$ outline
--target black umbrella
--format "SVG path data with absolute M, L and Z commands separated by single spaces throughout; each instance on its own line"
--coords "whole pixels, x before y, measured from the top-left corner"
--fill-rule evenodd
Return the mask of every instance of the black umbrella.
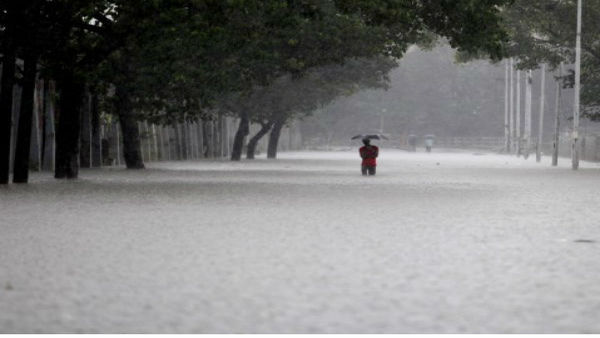
M 360 139 L 374 139 L 378 140 L 382 139 L 387 140 L 389 139 L 384 135 L 380 134 L 372 134 L 364 135 L 360 134 L 351 138 L 351 140 Z

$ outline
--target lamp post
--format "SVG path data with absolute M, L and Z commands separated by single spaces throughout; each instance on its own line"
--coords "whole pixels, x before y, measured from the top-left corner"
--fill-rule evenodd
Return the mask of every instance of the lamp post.
M 581 56 L 581 32 L 582 4 L 582 0 L 578 0 L 577 5 L 577 25 L 576 44 L 575 53 L 576 51 L 575 64 L 574 105 L 573 122 L 572 149 L 571 153 L 572 157 L 572 169 L 577 170 L 579 166 L 579 126 L 580 104 L 580 90 Z
M 512 56 L 509 60 L 509 73 L 510 71 L 509 79 L 510 83 L 509 84 L 509 128 L 510 148 L 511 150 L 516 148 L 515 145 L 516 144 L 515 137 L 515 122 L 514 99 L 514 81 L 513 77 L 514 71 L 513 60 Z
M 561 62 L 559 66 L 559 74 L 558 79 L 556 82 L 555 107 L 555 113 L 553 146 L 552 165 L 557 167 L 558 161 L 559 134 L 560 122 L 560 112 L 561 108 L 560 106 L 561 102 L 562 86 L 563 63 Z
M 542 63 L 541 68 L 541 78 L 540 85 L 541 83 L 540 104 L 540 108 L 538 124 L 538 132 L 536 146 L 536 162 L 540 162 L 541 158 L 543 139 L 544 112 L 545 106 L 545 75 L 546 65 Z
M 521 155 L 521 115 L 521 88 L 520 71 L 521 70 L 517 69 L 516 74 L 516 98 L 515 105 L 516 103 L 515 116 L 515 125 L 516 131 L 515 129 L 516 147 L 516 153 L 518 157 Z
M 504 125 L 505 147 L 505 152 L 508 154 L 510 151 L 510 140 L 509 117 L 509 64 L 508 60 L 505 60 L 505 76 L 504 78 L 505 82 L 504 101 L 505 99 L 504 106 Z

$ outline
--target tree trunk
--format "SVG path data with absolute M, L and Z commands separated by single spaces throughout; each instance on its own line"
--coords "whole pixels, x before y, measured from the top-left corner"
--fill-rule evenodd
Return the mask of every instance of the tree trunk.
M 129 95 L 126 90 L 119 87 L 118 86 L 116 91 L 117 101 L 117 113 L 119 117 L 121 127 L 123 144 L 123 154 L 127 169 L 143 169 L 144 165 L 141 153 L 140 136 L 136 119 L 134 118 L 131 106 Z
M 58 128 L 56 136 L 56 155 L 55 178 L 59 179 L 66 178 L 77 178 L 79 166 L 79 146 L 80 112 L 84 90 L 84 86 L 80 81 L 76 80 L 74 74 L 66 74 L 61 81 L 60 88 L 61 93 L 60 98 L 60 108 L 59 113 Z
M 120 120 L 123 144 L 123 155 L 127 169 L 144 169 L 144 163 L 142 157 L 140 136 L 137 122 L 133 117 L 126 113 L 120 116 Z
M 116 122 L 118 123 L 113 124 L 111 129 L 113 129 L 114 133 L 114 140 L 115 144 L 114 149 L 116 161 L 115 160 L 116 165 L 121 165 L 122 153 L 122 145 L 120 129 L 120 122 Z
M 146 158 L 146 162 L 152 162 L 152 138 L 150 133 L 150 129 L 148 126 L 148 121 L 144 121 L 143 123 L 142 121 L 142 128 L 144 136 L 143 139 L 142 137 L 146 150 L 146 154 L 147 154 Z
M 92 92 L 90 105 L 91 125 L 91 149 L 92 153 L 91 155 L 92 167 L 101 167 L 102 163 L 102 149 L 101 130 L 98 98 L 97 94 L 93 93 Z
M 13 173 L 13 183 L 27 183 L 28 179 L 30 155 L 33 111 L 34 105 L 35 85 L 37 69 L 37 56 L 33 55 L 27 55 L 24 60 L 24 64 L 23 89 L 21 97 L 21 107 L 19 117 L 19 121 Z
M 213 133 L 214 145 L 213 150 L 214 152 L 213 157 L 216 158 L 222 158 L 222 148 L 221 137 L 222 133 L 221 132 L 221 128 L 222 116 L 218 115 L 217 119 L 213 124 Z
M 6 184 L 9 182 L 11 138 L 12 117 L 13 97 L 13 90 L 15 78 L 15 57 L 14 50 L 10 50 L 10 48 L 5 48 L 3 51 L 2 78 L 1 82 L 0 105 L 0 184 Z
M 40 112 L 43 107 L 43 84 L 41 80 L 36 79 L 34 88 L 33 109 L 31 132 L 31 139 L 29 167 L 32 170 L 41 171 L 42 156 L 42 142 L 43 136 L 41 136 L 40 119 L 44 114 Z
M 172 126 L 167 127 L 167 133 L 169 140 L 169 152 L 170 160 L 174 160 L 172 161 L 178 160 L 178 152 L 177 136 L 175 128 L 175 125 L 170 125 Z
M 90 96 L 87 90 L 84 96 L 81 114 L 80 139 L 80 168 L 91 168 L 91 121 Z
M 243 149 L 244 141 L 245 137 L 249 134 L 249 121 L 247 113 L 242 113 L 240 117 L 240 123 L 237 131 L 234 138 L 233 146 L 231 156 L 231 161 L 240 161 Z
M 231 155 L 230 152 L 231 147 L 230 142 L 230 136 L 229 121 L 227 117 L 223 117 L 223 126 L 222 131 L 223 137 L 222 135 L 223 141 L 224 157 L 227 157 Z
M 177 152 L 177 160 L 184 160 L 184 153 L 182 145 L 182 143 L 181 128 L 179 123 L 176 123 L 174 126 L 175 137 Z
M 169 126 L 162 126 L 161 128 L 161 132 L 163 136 L 163 149 L 167 149 L 163 152 L 164 156 L 164 159 L 170 161 L 171 159 L 171 144 L 170 139 Z
M 274 124 L 270 134 L 269 137 L 267 156 L 267 158 L 271 159 L 275 159 L 277 155 L 277 151 L 279 139 L 280 137 L 281 131 L 284 125 L 284 121 L 276 121 Z
M 54 119 L 55 111 L 55 103 L 54 98 L 55 90 L 54 83 L 49 80 L 44 80 L 44 125 L 43 148 L 43 154 L 42 158 L 43 166 L 43 170 L 50 171 L 54 171 L 55 167 L 55 117 Z
M 256 147 L 260 139 L 270 131 L 273 125 L 273 123 L 269 121 L 270 122 L 261 124 L 261 128 L 249 141 L 247 145 L 247 153 L 246 158 L 249 159 L 254 159 L 255 155 Z

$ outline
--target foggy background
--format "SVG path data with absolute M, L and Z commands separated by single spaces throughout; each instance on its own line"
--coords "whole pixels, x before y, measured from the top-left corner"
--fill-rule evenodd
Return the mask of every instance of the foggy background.
M 351 96 L 338 97 L 334 102 L 314 111 L 311 116 L 302 119 L 300 126 L 305 145 L 309 147 L 349 146 L 349 138 L 356 134 L 382 132 L 396 140 L 397 146 L 402 146 L 404 138 L 411 134 L 417 135 L 422 140 L 423 135 L 432 134 L 439 138 L 472 137 L 476 144 L 478 137 L 495 137 L 501 145 L 504 134 L 504 95 L 505 77 L 504 62 L 492 63 L 484 61 L 457 62 L 455 55 L 456 51 L 441 40 L 431 49 L 422 49 L 414 45 L 399 62 L 399 66 L 390 72 L 388 89 L 364 90 Z M 554 124 L 556 72 L 548 70 L 546 76 L 544 130 L 544 144 L 550 145 Z M 536 138 L 539 115 L 540 93 L 540 69 L 533 70 L 532 101 L 532 137 Z M 568 132 L 571 124 L 573 89 L 563 88 L 561 104 L 561 131 Z M 525 73 L 521 71 L 521 129 L 524 124 Z M 596 123 L 581 119 L 583 133 L 594 133 L 597 129 Z

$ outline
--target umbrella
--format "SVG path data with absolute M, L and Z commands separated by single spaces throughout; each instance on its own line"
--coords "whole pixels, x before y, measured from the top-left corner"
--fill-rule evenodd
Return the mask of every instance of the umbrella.
M 379 140 L 381 139 L 388 140 L 388 139 L 385 135 L 379 134 L 372 134 L 364 135 L 361 134 L 354 136 L 350 139 L 354 140 L 357 139 L 375 139 Z

